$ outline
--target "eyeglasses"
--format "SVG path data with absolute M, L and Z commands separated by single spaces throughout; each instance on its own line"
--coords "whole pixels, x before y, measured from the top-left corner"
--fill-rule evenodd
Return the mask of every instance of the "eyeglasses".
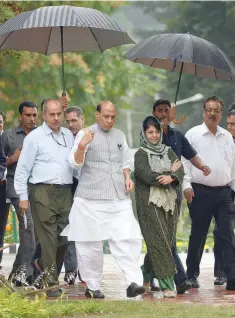
M 51 135 L 55 142 L 59 145 L 65 147 L 67 147 L 66 141 L 64 135 L 65 134 L 62 134 L 64 142 L 64 144 L 59 143 L 54 137 L 52 132 Z
M 219 110 L 213 109 L 206 109 L 205 107 L 204 111 L 208 113 L 212 113 L 219 114 L 223 111 Z

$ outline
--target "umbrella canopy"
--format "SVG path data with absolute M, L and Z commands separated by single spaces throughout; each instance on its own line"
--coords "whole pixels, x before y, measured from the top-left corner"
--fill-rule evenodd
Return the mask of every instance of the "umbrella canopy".
M 233 80 L 233 75 L 235 75 L 234 68 L 226 55 L 215 45 L 204 39 L 188 34 L 157 34 L 159 35 L 152 36 L 142 41 L 129 50 L 124 57 L 134 62 L 139 63 L 153 67 L 164 69 L 170 71 L 178 71 L 184 73 L 191 74 L 200 77 L 204 77 L 227 80 Z
M 62 52 L 62 67 L 64 67 L 63 52 L 85 51 L 83 52 L 94 51 L 102 52 L 109 48 L 134 42 L 125 31 L 120 28 L 118 24 L 107 15 L 100 12 L 94 9 L 64 5 L 59 6 L 52 6 L 42 7 L 35 10 L 24 12 L 10 19 L 0 26 L 0 50 L 9 49 L 37 52 L 46 55 Z M 64 84 L 64 76 L 62 68 L 63 83 L 63 90 L 65 89 Z
M 176 71 L 180 72 L 175 98 L 175 104 L 176 104 L 182 73 L 191 74 L 200 77 L 202 77 L 233 81 L 235 77 L 235 70 L 225 53 L 216 46 L 208 41 L 190 34 L 159 34 L 145 39 L 136 45 L 125 54 L 124 58 L 128 59 L 134 62 L 139 63 L 153 67 L 163 69 L 170 71 Z

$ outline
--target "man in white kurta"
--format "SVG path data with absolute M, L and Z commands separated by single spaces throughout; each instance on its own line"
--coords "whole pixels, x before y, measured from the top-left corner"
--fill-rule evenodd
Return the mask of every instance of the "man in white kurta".
M 127 297 L 135 297 L 146 292 L 143 286 L 143 276 L 138 263 L 139 256 L 141 252 L 142 239 L 139 226 L 133 214 L 132 205 L 129 194 L 133 187 L 133 183 L 130 177 L 131 161 L 130 153 L 124 134 L 119 130 L 113 128 L 116 116 L 116 110 L 114 105 L 108 101 L 103 101 L 97 107 L 96 117 L 97 123 L 85 131 L 80 131 L 76 138 L 74 146 L 70 153 L 69 161 L 73 168 L 81 169 L 81 173 L 69 219 L 70 223 L 68 231 L 68 240 L 76 242 L 78 262 L 78 266 L 81 276 L 87 285 L 85 296 L 95 298 L 105 298 L 100 290 L 100 286 L 102 277 L 103 261 L 103 240 L 108 240 L 111 252 L 116 261 L 123 271 L 126 280 L 127 288 Z

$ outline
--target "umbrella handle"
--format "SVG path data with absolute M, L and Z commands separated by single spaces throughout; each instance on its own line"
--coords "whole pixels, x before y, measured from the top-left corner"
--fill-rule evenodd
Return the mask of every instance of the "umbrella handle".
M 185 115 L 184 114 L 182 115 L 180 120 L 177 120 L 176 118 L 177 114 L 176 105 L 175 103 L 171 105 L 171 108 L 169 112 L 169 120 L 176 124 L 180 124 L 184 122 L 185 119 Z
M 185 118 L 185 114 L 182 114 L 181 119 L 180 120 L 176 120 L 176 118 L 175 118 L 172 120 L 174 124 L 179 124 L 183 123 L 186 117 Z

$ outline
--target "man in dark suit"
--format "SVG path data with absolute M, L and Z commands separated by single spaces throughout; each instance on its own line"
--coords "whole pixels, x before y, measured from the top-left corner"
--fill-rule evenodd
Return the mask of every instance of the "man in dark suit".
M 3 247 L 4 241 L 5 228 L 6 226 L 7 221 L 6 200 L 6 181 L 4 177 L 4 175 L 6 167 L 6 158 L 3 152 L 2 148 L 2 144 L 1 135 L 0 136 L 0 248 Z M 3 252 L 0 252 L 0 264 L 1 264 Z M 1 275 L 2 268 L 0 265 L 0 273 Z

